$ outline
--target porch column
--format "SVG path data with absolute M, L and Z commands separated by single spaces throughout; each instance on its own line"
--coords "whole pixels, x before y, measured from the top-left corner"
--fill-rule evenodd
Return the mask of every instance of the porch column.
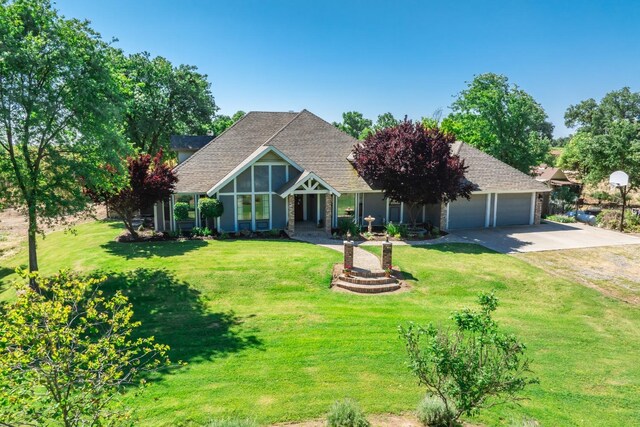
M 288 214 L 287 235 L 292 236 L 295 231 L 295 197 L 292 193 L 291 195 L 287 196 Z
M 325 232 L 329 235 L 331 235 L 333 218 L 333 196 L 331 193 L 327 193 L 325 197 L 325 220 L 324 224 Z

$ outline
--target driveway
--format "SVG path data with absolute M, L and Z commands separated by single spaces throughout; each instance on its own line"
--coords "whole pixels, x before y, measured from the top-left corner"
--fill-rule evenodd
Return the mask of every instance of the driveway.
M 544 222 L 540 225 L 528 226 L 518 226 L 468 230 L 459 230 L 451 233 L 459 238 L 470 243 L 476 243 L 501 253 L 521 253 L 568 249 L 588 248 L 592 247 L 640 244 L 640 237 L 620 233 L 582 224 L 563 224 L 548 222 Z

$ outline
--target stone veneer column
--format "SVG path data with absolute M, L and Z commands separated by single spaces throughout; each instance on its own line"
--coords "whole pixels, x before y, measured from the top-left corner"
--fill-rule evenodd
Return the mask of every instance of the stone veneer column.
M 535 196 L 536 198 L 535 203 L 534 220 L 534 224 L 539 225 L 541 222 L 541 215 L 543 200 L 542 193 L 536 193 Z
M 325 231 L 328 235 L 331 235 L 332 228 L 333 200 L 333 196 L 331 193 L 327 193 L 325 197 L 325 221 L 324 225 Z
M 354 244 L 353 241 L 344 241 L 343 243 L 344 255 L 343 267 L 345 268 L 349 268 L 353 269 L 354 265 L 353 260 L 354 262 L 353 253 L 353 248 Z
M 446 203 L 441 203 L 440 206 L 440 220 L 439 229 L 445 231 L 446 231 L 447 227 L 446 228 L 447 211 L 447 207 Z
M 287 235 L 292 236 L 295 232 L 295 196 L 292 194 L 287 197 L 288 210 L 288 214 Z
M 387 268 L 391 268 L 392 266 L 392 243 L 390 242 L 383 242 L 382 244 L 382 248 L 381 267 L 383 270 Z

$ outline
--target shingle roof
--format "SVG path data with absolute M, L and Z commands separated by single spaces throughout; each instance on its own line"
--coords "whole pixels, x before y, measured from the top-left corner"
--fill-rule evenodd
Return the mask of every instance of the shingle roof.
M 176 192 L 188 192 L 205 193 L 217 184 L 262 146 L 273 146 L 305 170 L 315 174 L 340 193 L 349 192 L 368 191 L 372 189 L 358 174 L 348 158 L 357 140 L 305 109 L 298 113 L 286 112 L 250 112 L 220 135 L 174 169 L 179 180 L 176 186 Z M 549 191 L 546 186 L 525 174 L 486 154 L 464 143 L 456 142 L 452 148 L 453 152 L 460 155 L 468 167 L 466 178 L 477 185 L 479 191 Z
M 213 136 L 209 135 L 196 136 L 188 135 L 170 135 L 170 145 L 173 150 L 190 150 L 195 151 L 200 149 L 214 138 Z
M 547 186 L 526 174 L 487 154 L 468 144 L 458 141 L 452 147 L 453 154 L 458 154 L 468 168 L 465 174 L 466 179 L 477 185 L 477 191 L 522 191 L 524 192 L 535 191 L 545 192 L 550 190 Z
M 251 155 L 255 150 L 295 117 L 297 113 L 263 112 L 250 112 L 174 169 L 178 178 L 175 192 L 184 193 L 192 192 L 199 193 L 205 193 L 247 157 Z

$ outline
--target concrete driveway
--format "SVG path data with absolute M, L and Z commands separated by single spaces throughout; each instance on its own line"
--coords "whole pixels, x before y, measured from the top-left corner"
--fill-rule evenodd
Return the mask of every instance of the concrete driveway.
M 528 226 L 522 226 L 502 227 L 486 229 L 460 230 L 450 233 L 469 243 L 476 243 L 501 253 L 518 253 L 608 246 L 640 244 L 640 237 L 628 235 L 583 224 L 562 224 L 550 222 L 544 222 L 540 225 Z

